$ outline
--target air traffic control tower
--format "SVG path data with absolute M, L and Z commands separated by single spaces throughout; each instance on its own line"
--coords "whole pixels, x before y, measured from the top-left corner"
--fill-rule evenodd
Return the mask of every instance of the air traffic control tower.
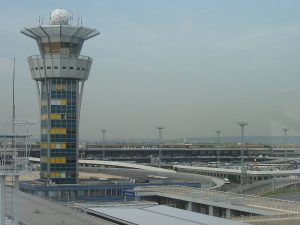
M 50 21 L 49 25 L 41 25 L 29 28 L 25 28 L 20 32 L 33 39 L 37 42 L 39 49 L 41 55 L 37 55 L 28 57 L 28 61 L 32 79 L 36 81 L 37 90 L 39 99 L 41 115 L 41 169 L 40 174 L 42 179 L 54 182 L 58 184 L 71 184 L 77 182 L 78 174 L 78 146 L 80 109 L 83 91 L 84 83 L 88 78 L 92 63 L 92 58 L 80 55 L 84 41 L 96 36 L 100 33 L 95 29 L 88 28 L 80 25 L 74 26 L 69 22 L 70 14 L 62 9 L 57 9 L 51 12 Z

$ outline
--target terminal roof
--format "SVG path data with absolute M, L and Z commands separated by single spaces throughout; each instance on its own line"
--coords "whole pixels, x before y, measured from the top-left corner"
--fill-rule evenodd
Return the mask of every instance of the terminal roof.
M 224 225 L 245 225 L 245 223 L 238 222 L 222 218 L 210 216 L 203 214 L 161 205 L 157 206 L 135 207 L 126 206 L 116 207 L 99 207 L 89 208 L 89 211 L 99 215 L 103 218 L 109 218 L 117 222 L 122 222 L 122 224 L 129 224 L 150 225 L 154 224 L 175 225 L 213 225 L 217 224 Z

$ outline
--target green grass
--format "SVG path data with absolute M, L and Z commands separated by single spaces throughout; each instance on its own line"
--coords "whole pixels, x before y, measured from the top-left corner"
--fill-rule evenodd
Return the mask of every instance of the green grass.
M 271 192 L 269 192 L 263 195 L 265 197 L 272 197 L 283 194 L 296 193 L 300 193 L 300 188 L 295 188 L 297 189 L 279 189 L 275 190 L 275 193 Z

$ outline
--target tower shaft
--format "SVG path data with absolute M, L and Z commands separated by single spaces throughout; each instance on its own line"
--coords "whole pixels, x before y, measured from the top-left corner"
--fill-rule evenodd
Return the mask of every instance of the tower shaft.
M 79 101 L 80 97 L 79 80 L 74 79 L 52 78 L 41 82 L 41 92 L 40 94 L 41 110 L 41 178 L 46 179 L 50 179 L 57 183 L 75 183 L 77 178 L 77 153 L 79 118 Z

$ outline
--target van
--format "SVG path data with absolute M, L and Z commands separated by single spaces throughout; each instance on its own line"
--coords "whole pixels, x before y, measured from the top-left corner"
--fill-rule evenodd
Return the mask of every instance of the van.
M 226 184 L 230 184 L 230 180 L 228 178 L 224 178 L 225 185 Z

